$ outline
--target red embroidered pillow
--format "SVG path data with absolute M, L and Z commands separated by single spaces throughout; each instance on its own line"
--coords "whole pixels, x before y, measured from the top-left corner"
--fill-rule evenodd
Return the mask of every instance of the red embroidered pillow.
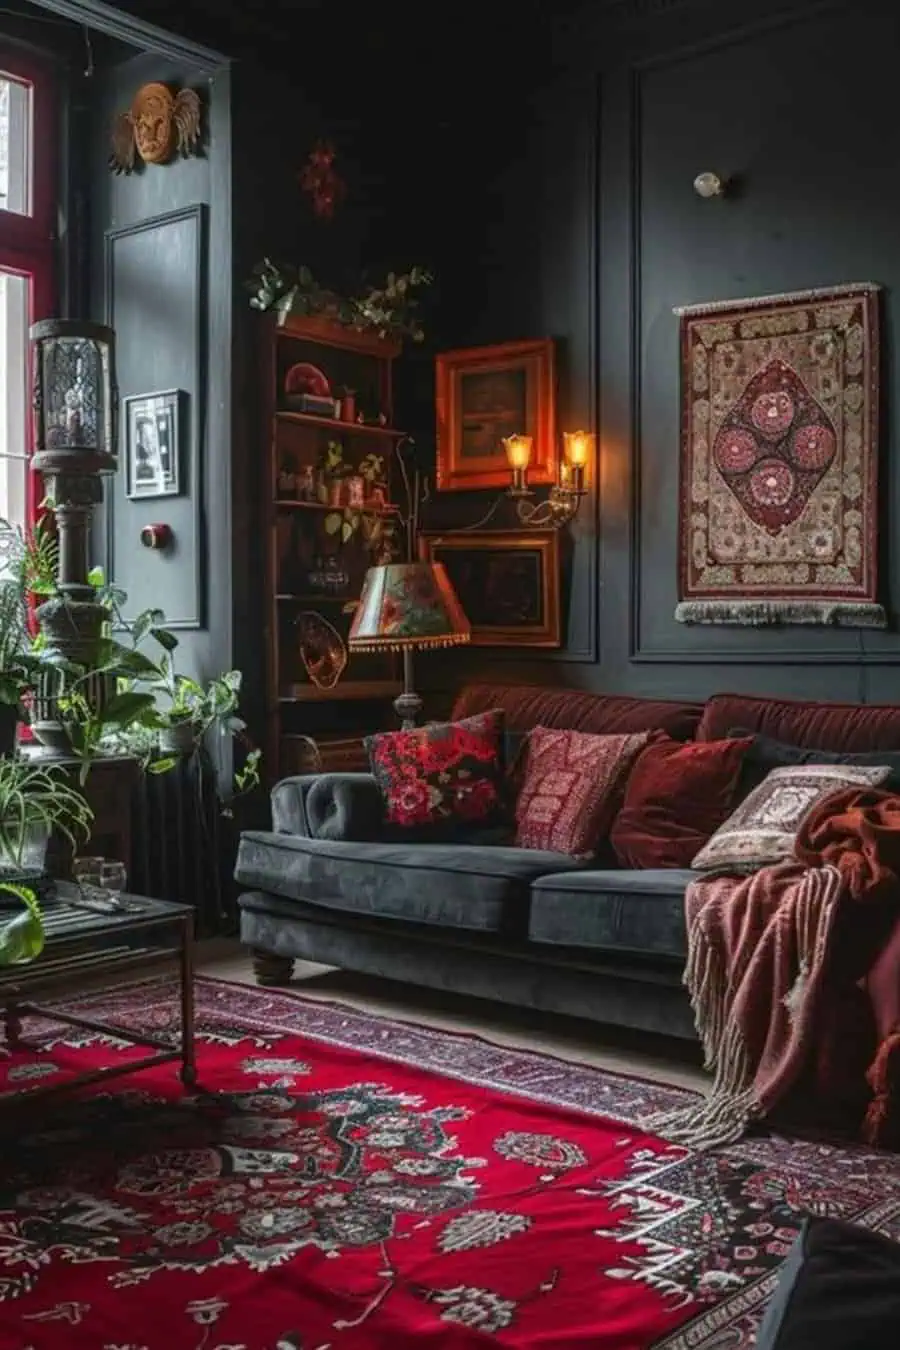
M 465 824 L 482 824 L 492 820 L 499 814 L 503 768 L 503 711 L 494 710 L 454 723 L 434 723 L 413 730 L 381 733 L 366 738 L 371 770 L 384 798 L 387 823 L 407 829 Z
M 648 741 L 649 733 L 626 735 L 594 735 L 571 730 L 559 730 L 537 727 L 529 735 L 524 781 L 516 805 L 516 844 L 520 847 L 560 852 L 575 857 L 589 857 L 597 851 L 617 804 L 619 788 L 633 760 Z
M 619 863 L 626 868 L 689 868 L 695 856 L 731 813 L 737 803 L 738 787 L 745 757 L 753 742 L 753 736 L 706 742 L 679 743 L 667 737 L 650 742 L 636 760 L 627 781 L 623 806 L 613 825 L 610 838 Z

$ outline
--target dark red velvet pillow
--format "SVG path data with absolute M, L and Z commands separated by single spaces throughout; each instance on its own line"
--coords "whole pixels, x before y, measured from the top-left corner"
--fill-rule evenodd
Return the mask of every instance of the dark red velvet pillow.
M 490 823 L 500 814 L 503 765 L 503 711 L 494 710 L 453 723 L 434 723 L 408 731 L 378 733 L 365 739 L 372 772 L 384 798 L 386 823 L 404 830 L 446 830 L 458 826 Z
M 654 740 L 639 755 L 626 783 L 624 803 L 613 825 L 610 838 L 620 865 L 630 868 L 687 868 L 707 841 L 726 820 L 737 803 L 739 781 L 744 758 L 754 739 L 749 737 L 683 744 L 667 737 Z

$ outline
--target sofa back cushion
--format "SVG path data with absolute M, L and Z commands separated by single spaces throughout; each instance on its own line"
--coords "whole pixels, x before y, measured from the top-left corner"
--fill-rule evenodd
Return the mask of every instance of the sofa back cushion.
M 716 740 L 728 737 L 735 729 L 762 734 L 789 744 L 836 752 L 858 752 L 876 750 L 900 750 L 900 705 L 866 705 L 765 698 L 733 694 L 716 694 L 707 701 L 696 735 L 698 740 Z
M 597 735 L 628 735 L 645 731 L 661 730 L 677 741 L 693 739 L 703 711 L 703 704 L 639 698 L 621 695 L 605 695 L 540 686 L 479 683 L 465 686 L 457 697 L 451 717 L 456 720 L 496 708 L 505 710 L 507 732 L 520 735 L 538 726 L 556 729 L 576 730 Z

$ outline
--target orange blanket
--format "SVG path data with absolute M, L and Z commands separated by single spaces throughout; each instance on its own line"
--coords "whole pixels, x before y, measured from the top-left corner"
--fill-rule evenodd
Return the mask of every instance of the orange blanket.
M 840 1061 L 826 1041 L 837 1034 L 838 1019 L 828 1015 L 832 1001 L 839 1006 L 844 995 L 864 988 L 871 1007 L 871 1036 L 859 1072 L 868 1064 L 874 1097 L 862 1132 L 870 1142 L 890 1144 L 900 1135 L 900 797 L 873 790 L 853 788 L 829 797 L 810 815 L 798 837 L 794 860 L 766 868 L 747 878 L 712 876 L 692 883 L 685 898 L 689 953 L 685 973 L 708 1066 L 714 1076 L 710 1095 L 702 1104 L 647 1122 L 665 1136 L 700 1149 L 739 1139 L 751 1122 L 768 1117 L 809 1069 L 813 1055 L 819 1068 Z M 827 1074 L 818 1089 L 828 1093 Z

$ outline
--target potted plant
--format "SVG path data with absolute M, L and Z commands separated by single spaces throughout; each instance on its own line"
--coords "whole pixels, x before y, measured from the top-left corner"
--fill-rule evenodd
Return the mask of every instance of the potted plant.
M 48 842 L 55 831 L 75 850 L 89 838 L 93 813 L 81 793 L 74 788 L 60 769 L 20 759 L 4 758 L 0 760 L 0 880 L 10 878 L 24 871 L 43 870 Z
M 360 332 L 372 332 L 383 338 L 408 339 L 416 343 L 424 340 L 424 331 L 418 317 L 418 291 L 432 283 L 434 277 L 424 268 L 415 265 L 405 274 L 389 273 L 382 286 L 363 285 L 358 294 L 344 297 L 317 282 L 309 268 L 277 264 L 267 257 L 253 268 L 247 287 L 251 292 L 250 306 L 262 312 L 273 311 L 281 325 L 289 314 L 322 317 Z
M 5 520 L 0 520 L 0 535 L 5 536 L 6 567 L 0 582 L 0 753 L 8 755 L 14 751 L 18 724 L 24 715 L 24 702 L 35 687 L 41 670 L 41 663 L 29 627 L 28 599 L 30 595 L 48 594 L 55 577 L 58 552 L 57 540 L 39 521 L 29 534 Z
M 384 506 L 386 502 L 385 456 L 369 452 L 360 463 L 358 471 L 366 483 L 366 504 L 378 509 Z

